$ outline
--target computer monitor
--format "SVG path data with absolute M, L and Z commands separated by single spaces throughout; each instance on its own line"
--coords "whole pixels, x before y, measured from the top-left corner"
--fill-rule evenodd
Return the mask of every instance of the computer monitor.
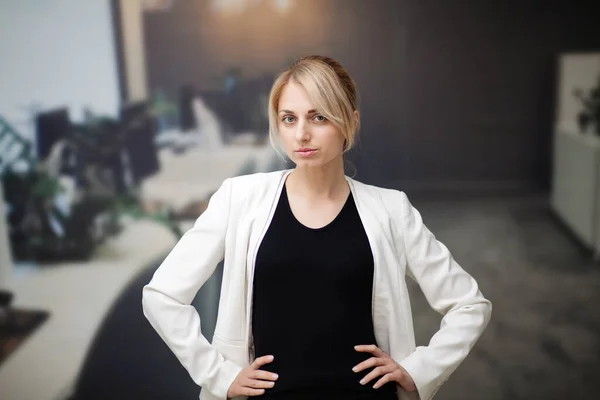
M 67 107 L 64 107 L 39 113 L 36 118 L 36 146 L 37 156 L 42 162 L 48 156 L 53 145 L 58 141 L 70 135 L 72 127 Z
M 128 104 L 122 107 L 120 116 L 121 118 L 123 141 L 127 159 L 134 183 L 137 184 L 146 177 L 153 174 L 160 169 L 157 149 L 155 145 L 155 137 L 157 133 L 157 126 L 155 117 L 150 114 L 149 109 L 149 104 L 145 101 Z

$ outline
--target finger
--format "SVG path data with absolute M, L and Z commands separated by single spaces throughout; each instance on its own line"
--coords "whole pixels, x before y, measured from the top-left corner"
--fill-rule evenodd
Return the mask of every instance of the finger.
M 374 384 L 373 388 L 377 389 L 384 385 L 385 384 L 393 380 L 392 374 L 391 373 L 387 373 Z
M 264 394 L 265 390 L 266 389 L 256 389 L 247 387 L 243 387 L 241 391 L 242 392 L 241 394 L 245 396 L 258 396 Z
M 244 387 L 247 387 L 257 389 L 264 389 L 273 388 L 276 382 L 270 381 L 251 379 L 249 379 L 244 383 Z
M 262 370 L 253 370 L 248 374 L 248 378 L 252 379 L 261 380 L 274 381 L 278 379 L 278 375 L 277 374 Z
M 373 367 L 384 365 L 384 359 L 379 358 L 375 357 L 372 357 L 360 363 L 354 367 L 353 366 L 353 371 L 355 372 L 359 372 L 366 369 Z
M 266 355 L 255 359 L 251 365 L 252 369 L 258 369 L 262 366 L 272 362 L 274 360 L 274 356 L 270 355 Z
M 379 376 L 385 375 L 389 372 L 389 368 L 387 368 L 382 366 L 374 369 L 370 372 L 362 379 L 361 378 L 360 382 L 363 386 Z
M 366 352 L 371 353 L 377 357 L 382 357 L 385 353 L 379 349 L 376 345 L 372 344 L 368 345 L 359 345 L 355 346 L 355 350 L 359 352 Z

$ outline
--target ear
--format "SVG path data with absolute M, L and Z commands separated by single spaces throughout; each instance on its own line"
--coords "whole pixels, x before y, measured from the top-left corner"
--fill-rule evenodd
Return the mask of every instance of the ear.
M 353 114 L 355 122 L 355 126 L 358 126 L 359 120 L 359 114 L 358 110 L 354 110 Z

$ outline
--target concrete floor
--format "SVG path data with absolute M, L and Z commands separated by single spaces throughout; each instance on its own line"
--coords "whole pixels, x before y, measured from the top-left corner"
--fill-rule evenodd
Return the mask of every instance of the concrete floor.
M 477 345 L 468 357 L 436 395 L 436 400 L 555 399 L 600 399 L 600 264 L 592 262 L 590 253 L 581 248 L 550 211 L 545 200 L 537 198 L 508 198 L 503 200 L 485 201 L 413 202 L 423 215 L 426 224 L 437 237 L 449 247 L 456 260 L 478 280 L 482 293 L 493 302 L 492 320 Z M 410 284 L 417 342 L 424 345 L 438 328 L 441 317 L 431 310 L 416 284 Z
M 491 200 L 411 200 L 421 212 L 427 225 L 437 238 L 449 247 L 455 259 L 476 278 L 482 291 L 493 303 L 492 319 L 476 347 L 436 395 L 436 400 L 562 400 L 567 399 L 590 400 L 600 398 L 600 264 L 591 262 L 591 254 L 583 250 L 551 215 L 544 197 L 510 198 Z M 142 286 L 149 280 L 157 265 L 153 265 L 132 284 L 116 305 L 101 331 L 80 379 L 77 399 L 127 399 L 131 398 L 174 399 L 197 398 L 198 390 L 182 367 L 141 314 L 139 301 Z M 409 282 L 418 344 L 424 346 L 439 327 L 441 316 L 431 310 L 417 285 Z M 194 303 L 203 318 L 203 333 L 210 338 L 214 328 L 220 275 L 218 271 L 200 291 Z

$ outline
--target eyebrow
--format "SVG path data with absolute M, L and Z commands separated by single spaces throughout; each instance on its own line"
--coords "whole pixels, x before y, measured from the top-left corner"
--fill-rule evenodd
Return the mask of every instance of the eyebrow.
M 283 110 L 279 110 L 279 114 L 283 113 L 296 114 L 293 111 L 285 109 L 281 109 Z M 313 114 L 319 112 L 315 109 L 312 109 L 308 111 L 307 114 Z

